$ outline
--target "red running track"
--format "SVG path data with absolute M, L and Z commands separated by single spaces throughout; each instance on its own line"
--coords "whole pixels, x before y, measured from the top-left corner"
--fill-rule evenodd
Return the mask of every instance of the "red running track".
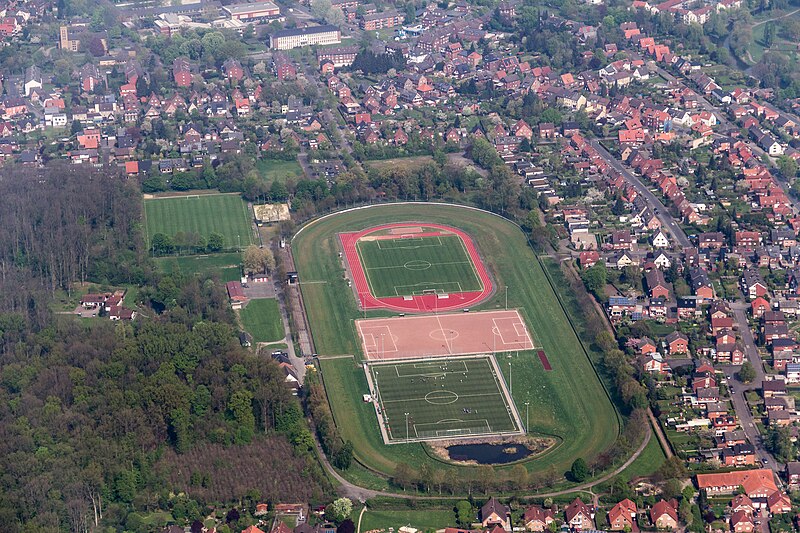
M 472 240 L 466 233 L 450 226 L 426 223 L 396 223 L 378 226 L 353 233 L 343 233 L 339 235 L 355 286 L 359 304 L 362 309 L 387 309 L 411 313 L 424 313 L 456 310 L 475 305 L 489 297 L 493 289 L 492 282 Z M 376 298 L 371 292 L 356 247 L 358 240 L 369 234 L 394 228 L 400 228 L 409 226 L 439 229 L 458 236 L 463 242 L 483 287 L 483 291 L 449 293 L 447 299 L 440 299 L 436 294 L 413 296 L 409 299 L 397 297 Z M 426 235 L 431 233 L 409 234 L 405 238 Z M 380 237 L 402 239 L 401 234 Z

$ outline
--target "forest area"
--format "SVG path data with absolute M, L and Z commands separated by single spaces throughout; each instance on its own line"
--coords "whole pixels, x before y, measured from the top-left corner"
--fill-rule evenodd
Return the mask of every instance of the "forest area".
M 129 531 L 151 531 L 154 525 L 145 519 L 156 510 L 165 510 L 188 525 L 206 516 L 211 508 L 228 508 L 229 530 L 241 530 L 253 521 L 250 513 L 256 501 L 319 500 L 330 490 L 313 453 L 313 440 L 298 402 L 285 387 L 281 371 L 271 359 L 258 358 L 238 344 L 235 318 L 229 307 L 224 286 L 220 279 L 158 273 L 142 250 L 140 185 L 111 174 L 55 164 L 42 169 L 6 170 L 0 178 L 0 471 L 0 518 L 4 531 L 84 531 L 97 526 L 125 527 Z M 52 312 L 53 296 L 85 281 L 108 285 L 137 284 L 147 318 L 128 323 L 97 319 L 82 322 Z

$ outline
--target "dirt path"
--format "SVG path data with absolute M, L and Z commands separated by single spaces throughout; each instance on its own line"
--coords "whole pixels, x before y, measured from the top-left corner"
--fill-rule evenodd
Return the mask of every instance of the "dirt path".
M 364 506 L 359 514 L 358 522 L 356 530 L 357 533 L 361 533 L 361 525 L 364 512 L 367 510 L 367 506 L 365 504 Z
M 654 415 L 651 408 L 648 406 L 647 413 L 663 451 L 668 459 L 674 455 L 664 432 Z M 616 338 L 614 329 L 610 324 L 604 311 L 595 298 L 591 298 L 595 310 L 603 319 L 603 323 L 607 331 Z M 575 277 L 579 276 L 574 267 L 571 261 L 562 261 L 562 264 L 566 264 L 566 270 L 569 275 Z
M 754 24 L 750 29 L 757 27 L 766 23 L 770 22 L 784 18 L 789 17 L 799 12 L 800 12 L 800 7 L 788 13 L 778 16 L 767 19 Z

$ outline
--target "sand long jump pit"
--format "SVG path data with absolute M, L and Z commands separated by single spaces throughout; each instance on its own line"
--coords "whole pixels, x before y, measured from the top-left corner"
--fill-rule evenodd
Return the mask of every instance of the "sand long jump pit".
M 379 361 L 494 353 L 536 349 L 533 339 L 518 310 L 493 311 L 366 319 L 357 320 L 356 325 L 366 359 L 373 361 Z

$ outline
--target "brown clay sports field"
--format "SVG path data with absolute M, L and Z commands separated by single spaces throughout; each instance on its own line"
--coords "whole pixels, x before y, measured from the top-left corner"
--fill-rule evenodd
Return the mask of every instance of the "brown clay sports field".
M 356 325 L 366 359 L 380 361 L 430 357 L 438 357 L 532 350 L 535 346 L 522 317 L 517 310 L 501 310 L 480 312 L 456 313 L 357 320 Z

